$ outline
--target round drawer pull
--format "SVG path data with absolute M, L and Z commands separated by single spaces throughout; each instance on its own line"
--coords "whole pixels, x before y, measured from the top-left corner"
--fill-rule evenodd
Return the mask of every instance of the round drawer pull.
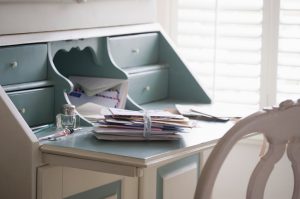
M 17 68 L 18 64 L 18 63 L 19 62 L 15 61 L 10 63 L 10 67 L 14 69 Z
M 151 86 L 147 86 L 143 89 L 146 91 L 150 91 L 151 88 L 149 87 Z
M 24 114 L 26 111 L 26 109 L 24 108 L 20 108 L 19 111 L 20 113 Z
M 139 48 L 135 48 L 137 49 L 132 49 L 132 53 L 139 54 L 140 50 Z

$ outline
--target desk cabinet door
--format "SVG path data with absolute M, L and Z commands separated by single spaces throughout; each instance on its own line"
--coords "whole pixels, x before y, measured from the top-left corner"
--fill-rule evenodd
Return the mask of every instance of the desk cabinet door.
M 198 178 L 199 172 L 199 155 L 194 155 L 189 157 L 181 159 L 158 168 L 157 173 L 156 195 L 156 199 L 193 199 L 194 194 Z
M 64 167 L 57 167 L 45 166 L 38 169 L 37 188 L 37 199 L 138 199 L 138 179 L 136 178 L 115 175 L 92 171 L 72 168 Z
M 64 198 L 65 199 L 121 199 L 121 180 L 114 182 L 98 187 L 94 188 L 90 190 Z

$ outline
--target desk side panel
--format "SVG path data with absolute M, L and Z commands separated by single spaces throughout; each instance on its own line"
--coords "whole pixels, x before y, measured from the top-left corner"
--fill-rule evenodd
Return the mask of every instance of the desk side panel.
M 0 169 L 0 198 L 15 198 L 34 199 L 36 194 L 35 188 L 36 180 L 36 174 L 35 170 L 39 163 L 38 143 L 36 138 L 33 134 L 31 130 L 17 110 L 1 86 L 0 87 L 0 127 L 1 125 L 0 134 L 1 137 L 0 142 L 0 156 L 1 160 Z

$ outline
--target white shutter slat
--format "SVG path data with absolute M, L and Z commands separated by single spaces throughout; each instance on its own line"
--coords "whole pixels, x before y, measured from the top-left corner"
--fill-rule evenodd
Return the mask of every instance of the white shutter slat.
M 294 38 L 282 38 L 280 39 L 279 40 L 279 52 L 298 53 L 300 53 L 300 39 Z
M 299 23 L 298 25 L 287 25 L 281 24 L 280 30 L 279 34 L 280 38 L 284 39 L 289 38 L 300 39 L 300 27 Z
M 299 0 L 281 0 L 281 10 L 292 10 L 297 9 L 295 10 L 300 10 L 300 4 Z
M 200 9 L 214 9 L 215 5 L 215 1 L 205 1 L 201 0 L 197 1 L 193 0 L 178 0 L 178 8 L 181 9 L 187 8 Z
M 287 99 L 296 99 L 300 98 L 300 1 L 296 0 L 282 0 L 281 3 L 279 33 L 280 38 L 279 39 L 278 59 L 277 80 L 277 102 Z
M 243 24 L 261 24 L 262 20 L 262 10 L 258 10 L 256 11 L 221 11 L 218 13 L 219 21 L 220 24 Z
M 180 50 L 192 69 L 199 79 L 201 85 L 207 89 L 213 98 L 214 103 L 229 103 L 242 104 L 252 106 L 258 106 L 260 82 L 261 46 L 262 24 L 262 0 L 224 0 L 220 1 L 202 0 L 178 0 L 176 38 L 177 44 Z M 232 99 L 234 95 L 235 99 Z
M 178 12 L 178 19 L 181 21 L 186 21 L 191 22 L 195 21 L 200 22 L 213 22 L 215 19 L 215 14 L 214 16 L 215 11 L 213 10 L 202 10 L 200 11 L 196 9 L 183 9 Z
M 300 24 L 300 17 L 299 19 L 300 14 L 300 10 L 281 10 L 280 20 L 281 24 Z
M 218 1 L 219 6 L 221 9 L 236 10 L 260 10 L 262 8 L 263 2 L 262 0 L 242 0 L 244 1 L 238 0 L 220 0 L 222 1 Z
M 280 68 L 280 65 L 293 66 L 300 66 L 300 57 L 298 53 L 289 53 L 279 52 L 278 57 L 278 63 Z
M 256 38 L 260 38 L 261 36 L 261 28 L 259 27 L 255 24 L 223 24 L 219 25 L 220 29 L 219 30 L 219 35 L 222 36 L 226 36 L 241 37 Z
M 213 48 L 214 44 L 213 38 L 212 36 L 194 35 L 181 35 L 183 36 L 179 36 L 177 40 L 179 45 L 183 47 L 189 47 L 193 48 L 194 47 L 201 47 L 201 48 L 205 47 L 209 48 Z

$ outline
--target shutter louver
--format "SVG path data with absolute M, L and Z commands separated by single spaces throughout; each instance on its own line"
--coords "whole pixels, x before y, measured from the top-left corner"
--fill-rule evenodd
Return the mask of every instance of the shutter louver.
M 277 103 L 286 99 L 296 99 L 300 98 L 300 4 L 299 0 L 281 0 L 280 20 L 279 31 L 279 38 L 278 59 L 277 82 Z
M 177 36 L 176 41 L 179 48 L 198 77 L 200 82 L 208 92 L 215 103 L 230 103 L 247 105 L 253 107 L 258 107 L 259 101 L 261 53 L 262 12 L 263 4 L 262 0 L 224 0 L 220 1 L 202 0 L 178 0 L 177 19 Z

